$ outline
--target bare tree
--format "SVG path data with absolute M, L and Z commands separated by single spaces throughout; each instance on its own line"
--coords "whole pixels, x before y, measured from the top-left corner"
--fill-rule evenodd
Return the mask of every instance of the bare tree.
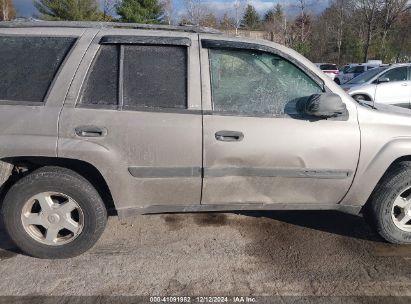
M 163 10 L 164 16 L 164 21 L 169 25 L 173 24 L 174 23 L 175 11 L 174 1 L 172 0 L 161 0 L 160 2 Z
M 341 64 L 341 50 L 343 42 L 344 34 L 345 29 L 346 31 L 346 24 L 349 17 L 351 2 L 350 0 L 335 0 L 335 2 L 331 5 L 330 9 L 330 13 L 332 18 L 331 22 L 326 26 L 329 28 L 332 34 L 332 38 L 334 36 L 337 49 L 337 62 Z
M 203 0 L 184 0 L 185 10 L 186 8 L 186 14 L 185 19 L 187 19 L 189 23 L 193 24 L 194 25 L 199 25 L 200 21 L 205 14 L 206 12 L 205 6 Z
M 385 60 L 386 54 L 386 46 L 387 36 L 394 23 L 395 23 L 400 14 L 404 12 L 408 8 L 407 5 L 408 0 L 382 0 L 382 30 L 380 50 L 380 56 L 382 60 Z
M 241 24 L 242 17 L 246 8 L 247 4 L 247 1 L 245 0 L 235 0 L 234 6 L 235 12 L 235 28 L 236 36 L 238 36 L 238 30 Z
M 0 21 L 8 21 L 13 19 L 16 17 L 16 13 L 12 0 L 0 0 Z
M 364 44 L 364 52 L 363 61 L 366 62 L 368 61 L 369 51 L 373 37 L 376 31 L 378 13 L 380 9 L 381 5 L 380 0 L 357 0 L 356 3 L 357 9 L 360 11 L 365 28 L 365 34 L 366 36 Z
M 103 3 L 103 20 L 105 21 L 109 21 L 112 19 L 111 17 L 115 10 L 115 8 L 118 2 L 118 0 L 104 0 Z

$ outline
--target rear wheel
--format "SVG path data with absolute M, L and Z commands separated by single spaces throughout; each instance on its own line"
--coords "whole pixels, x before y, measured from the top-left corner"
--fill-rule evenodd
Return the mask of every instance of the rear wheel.
M 93 246 L 103 232 L 107 218 L 106 208 L 99 194 L 88 181 L 78 174 L 70 170 L 57 167 L 44 167 L 26 176 L 13 185 L 6 195 L 3 205 L 2 211 L 5 227 L 11 238 L 20 249 L 26 254 L 41 258 L 67 258 L 81 254 Z
M 395 165 L 385 174 L 372 195 L 366 207 L 366 215 L 381 236 L 388 241 L 392 243 L 403 244 L 411 244 L 411 162 L 402 162 Z

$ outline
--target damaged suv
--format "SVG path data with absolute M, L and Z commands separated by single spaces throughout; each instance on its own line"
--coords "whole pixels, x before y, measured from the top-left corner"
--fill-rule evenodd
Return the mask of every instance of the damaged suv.
M 307 59 L 286 47 L 269 42 L 227 37 L 201 28 L 108 23 L 32 22 L 2 22 L 0 27 L 0 183 L 2 190 L 2 213 L 4 225 L 11 238 L 24 253 L 41 258 L 65 258 L 80 254 L 93 246 L 103 232 L 109 214 L 116 214 L 121 218 L 134 214 L 244 210 L 337 210 L 353 214 L 363 213 L 386 240 L 395 243 L 411 243 L 411 111 L 387 106 L 372 106 L 356 102 Z

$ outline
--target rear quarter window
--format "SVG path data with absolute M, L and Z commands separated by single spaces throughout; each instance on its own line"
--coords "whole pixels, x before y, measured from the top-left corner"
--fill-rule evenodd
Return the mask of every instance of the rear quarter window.
M 52 82 L 66 56 L 74 44 L 77 38 L 71 37 L 45 37 L 13 36 L 0 36 L 0 65 L 1 69 L 0 78 L 0 100 L 4 101 L 27 102 L 43 102 L 46 96 Z

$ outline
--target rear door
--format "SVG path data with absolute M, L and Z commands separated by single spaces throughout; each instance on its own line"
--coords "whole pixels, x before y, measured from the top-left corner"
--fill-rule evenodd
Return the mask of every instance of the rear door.
M 389 82 L 379 83 L 376 85 L 376 89 L 375 102 L 379 103 L 388 104 L 409 108 L 410 107 L 411 85 L 407 66 L 392 68 L 383 74 L 378 78 L 385 78 L 389 79 Z
M 110 189 L 120 215 L 150 207 L 199 204 L 201 191 L 202 139 L 201 98 L 198 46 L 197 35 L 192 34 L 134 30 L 107 30 L 98 34 L 86 54 L 72 85 L 59 122 L 59 132 L 58 153 L 60 157 L 79 159 L 94 165 L 103 175 Z
M 206 110 L 204 117 L 204 174 L 202 204 L 291 204 L 304 206 L 337 204 L 345 195 L 351 184 L 359 157 L 360 137 L 355 105 L 346 99 L 348 115 L 339 119 L 311 119 L 301 116 L 296 110 L 296 102 L 299 98 L 322 92 L 320 80 L 303 67 L 297 66 L 297 62 L 291 57 L 283 57 L 282 53 L 269 46 L 218 40 L 213 37 L 207 37 L 201 41 L 202 45 L 203 101 Z

